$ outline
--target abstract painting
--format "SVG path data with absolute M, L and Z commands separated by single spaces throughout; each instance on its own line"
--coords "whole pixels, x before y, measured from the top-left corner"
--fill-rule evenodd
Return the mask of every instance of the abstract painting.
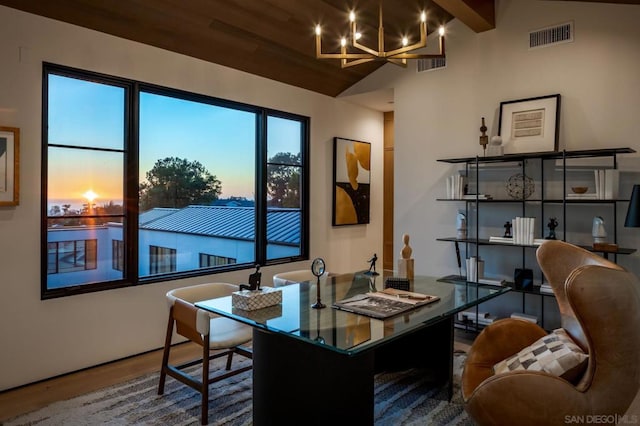
M 367 224 L 370 220 L 370 175 L 371 143 L 342 138 L 334 137 L 334 152 L 333 207 L 332 222 L 333 226 Z

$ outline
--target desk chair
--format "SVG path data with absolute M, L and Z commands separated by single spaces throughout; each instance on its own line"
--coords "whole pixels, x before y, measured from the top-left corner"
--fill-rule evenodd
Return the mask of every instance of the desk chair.
M 312 284 L 316 282 L 317 277 L 313 275 L 310 269 L 303 270 L 297 270 L 279 273 L 273 276 L 273 281 L 274 287 L 278 287 L 294 283 L 297 283 L 306 281 L 310 281 Z M 319 278 L 323 279 L 330 275 L 327 271 Z
M 201 424 L 208 424 L 208 404 L 209 390 L 208 385 L 253 368 L 249 366 L 231 370 L 232 359 L 234 352 L 252 359 L 252 351 L 239 346 L 252 340 L 252 331 L 250 327 L 230 319 L 220 317 L 198 308 L 193 304 L 199 301 L 228 296 L 233 292 L 238 290 L 238 286 L 226 283 L 209 283 L 171 290 L 166 295 L 169 308 L 169 316 L 158 390 L 159 395 L 163 395 L 166 374 L 202 393 L 201 412 Z M 169 365 L 169 359 L 174 323 L 178 334 L 200 345 L 203 349 L 202 358 L 180 365 Z M 226 372 L 210 377 L 210 360 L 223 356 L 227 356 Z M 182 371 L 184 369 L 202 362 L 202 376 L 200 380 Z M 210 351 L 225 350 L 214 354 Z

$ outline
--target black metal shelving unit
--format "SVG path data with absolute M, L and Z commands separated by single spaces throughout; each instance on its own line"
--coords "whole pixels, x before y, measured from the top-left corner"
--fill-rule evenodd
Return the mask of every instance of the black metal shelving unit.
M 618 169 L 617 156 L 623 154 L 630 154 L 636 151 L 630 148 L 608 148 L 604 149 L 540 152 L 486 157 L 469 157 L 440 159 L 436 161 L 451 164 L 464 165 L 463 175 L 471 182 L 475 183 L 475 197 L 470 196 L 460 199 L 438 198 L 436 201 L 464 203 L 464 209 L 467 219 L 471 209 L 475 209 L 473 236 L 467 231 L 467 238 L 445 237 L 437 238 L 437 241 L 450 242 L 457 244 L 464 244 L 466 256 L 473 255 L 479 257 L 482 246 L 509 247 L 522 250 L 522 261 L 518 267 L 526 268 L 527 250 L 535 249 L 538 245 L 525 245 L 491 241 L 485 238 L 480 238 L 480 211 L 482 205 L 519 205 L 523 216 L 526 216 L 527 208 L 537 208 L 541 217 L 545 218 L 545 207 L 561 205 L 563 229 L 562 234 L 556 238 L 566 241 L 567 227 L 567 206 L 579 205 L 610 206 L 613 210 L 613 242 L 617 244 L 617 207 L 620 202 L 629 202 L 626 198 L 606 199 L 570 199 L 567 195 L 568 182 L 567 173 L 567 160 L 579 158 L 611 158 L 611 165 L 606 168 Z M 527 167 L 530 162 L 537 162 L 535 169 L 539 170 L 541 188 L 540 195 L 533 198 L 512 199 L 506 198 L 492 199 L 480 198 L 481 171 L 485 168 L 500 163 L 516 163 L 513 169 L 519 169 L 523 175 L 527 175 Z M 562 197 L 546 198 L 545 163 L 549 159 L 561 164 L 555 167 L 561 169 L 562 179 Z M 544 296 L 553 297 L 552 293 L 541 292 L 538 284 L 532 289 L 516 289 L 514 282 L 503 283 L 514 291 L 522 293 L 522 312 L 526 312 L 526 295 L 541 296 L 541 324 L 544 328 Z M 579 245 L 588 250 L 600 253 L 605 257 L 614 256 L 612 260 L 617 261 L 617 256 L 632 254 L 636 249 L 620 247 L 613 251 L 599 251 L 590 246 Z M 464 280 L 465 277 L 449 276 L 442 279 Z M 540 223 L 541 236 L 545 231 L 545 223 Z M 476 322 L 475 331 L 481 328 Z M 541 275 L 538 282 L 542 283 L 543 279 Z M 594 166 L 593 169 L 603 168 Z M 476 315 L 479 312 L 476 306 Z

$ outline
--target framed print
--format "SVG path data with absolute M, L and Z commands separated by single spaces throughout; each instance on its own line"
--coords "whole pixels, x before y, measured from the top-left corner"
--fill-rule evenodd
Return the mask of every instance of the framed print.
M 19 128 L 5 127 L 0 126 L 0 206 L 15 206 L 19 204 Z
M 560 94 L 551 95 L 526 99 L 500 102 L 499 134 L 503 139 L 504 154 L 558 151 L 558 141 L 560 110 Z
M 371 147 L 370 143 L 335 137 L 334 141 L 333 176 L 333 203 L 332 226 L 364 224 L 369 223 L 370 196 L 370 169 Z

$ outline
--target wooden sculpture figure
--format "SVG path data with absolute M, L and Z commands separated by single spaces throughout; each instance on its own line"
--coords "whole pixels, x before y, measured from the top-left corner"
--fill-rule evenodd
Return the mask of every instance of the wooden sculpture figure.
M 412 253 L 412 249 L 409 245 L 410 236 L 407 234 L 403 234 L 403 247 L 400 254 L 401 258 L 398 261 L 398 277 L 403 278 L 413 279 L 414 275 L 414 259 L 411 258 Z

